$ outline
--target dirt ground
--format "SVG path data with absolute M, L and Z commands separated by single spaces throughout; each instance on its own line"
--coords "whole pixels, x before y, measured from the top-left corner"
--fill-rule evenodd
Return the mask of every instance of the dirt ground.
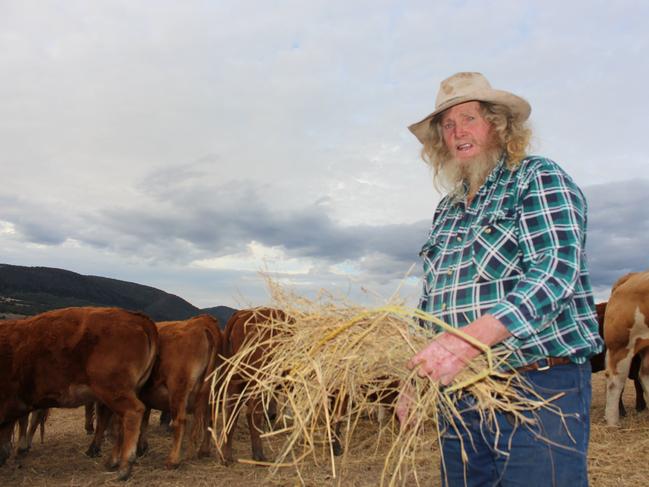
M 0 468 L 0 486 L 99 486 L 107 485 L 150 486 L 188 486 L 195 487 L 221 485 L 231 487 L 265 485 L 291 486 L 304 484 L 309 486 L 336 485 L 357 487 L 380 485 L 383 460 L 388 445 L 383 441 L 375 448 L 376 426 L 369 421 L 362 426 L 346 458 L 337 460 L 337 475 L 335 479 L 326 458 L 318 465 L 311 463 L 303 471 L 302 481 L 293 469 L 286 469 L 270 480 L 267 468 L 239 463 L 226 468 L 213 458 L 200 459 L 190 458 L 185 460 L 177 470 L 164 470 L 164 463 L 171 445 L 171 436 L 157 425 L 158 416 L 152 415 L 149 439 L 150 450 L 134 466 L 132 478 L 125 483 L 114 481 L 116 474 L 105 470 L 103 462 L 110 448 L 109 444 L 104 445 L 103 458 L 92 459 L 84 455 L 90 441 L 83 429 L 83 407 L 75 410 L 54 410 L 47 423 L 44 444 L 40 443 L 37 432 L 32 449 L 25 457 L 11 457 L 5 466 Z M 604 398 L 605 380 L 603 372 L 593 376 L 592 432 L 589 458 L 591 487 L 647 486 L 646 453 L 649 449 L 649 412 L 636 413 L 634 409 L 634 392 L 632 382 L 626 385 L 624 400 L 629 412 L 620 429 L 608 429 L 604 423 Z M 438 456 L 435 451 L 421 452 L 418 461 L 418 478 L 421 485 L 438 486 Z M 250 457 L 250 446 L 247 432 L 242 423 L 238 429 L 235 451 L 236 457 L 244 459 Z M 266 441 L 266 453 L 271 457 L 273 444 Z M 413 478 L 407 485 L 415 485 Z

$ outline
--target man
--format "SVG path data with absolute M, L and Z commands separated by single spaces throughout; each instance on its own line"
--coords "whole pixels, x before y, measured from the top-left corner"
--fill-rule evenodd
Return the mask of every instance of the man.
M 496 424 L 485 424 L 476 411 L 471 397 L 464 394 L 458 403 L 468 430 L 457 432 L 440 425 L 442 452 L 442 483 L 450 486 L 531 485 L 588 486 L 587 461 L 591 391 L 589 357 L 602 349 L 584 251 L 586 236 L 586 201 L 580 189 L 558 165 L 547 158 L 526 155 L 531 133 L 526 123 L 532 109 L 526 100 L 513 94 L 493 89 L 481 73 L 457 73 L 441 83 L 434 112 L 409 128 L 423 145 L 422 156 L 432 169 L 436 185 L 448 190 L 435 211 L 431 232 L 421 254 L 424 260 L 424 287 L 419 307 L 489 346 L 510 351 L 508 366 L 519 371 L 542 397 L 562 396 L 552 403 L 562 410 L 561 416 L 547 409 L 540 411 L 534 428 L 514 425 L 505 413 L 499 413 Z M 407 367 L 446 386 L 481 351 L 453 333 L 443 332 L 408 362 Z M 397 413 L 402 421 L 406 418 L 410 399 L 406 393 L 400 397 Z M 463 448 L 468 456 L 468 462 L 461 461 Z

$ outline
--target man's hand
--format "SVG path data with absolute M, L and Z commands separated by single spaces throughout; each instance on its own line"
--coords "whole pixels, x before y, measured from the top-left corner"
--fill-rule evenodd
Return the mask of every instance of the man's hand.
M 414 400 L 415 389 L 410 382 L 406 382 L 402 389 L 400 390 L 395 411 L 400 424 L 401 430 L 407 429 L 410 425 L 408 419 L 411 407 Z
M 461 338 L 449 332 L 444 332 L 431 342 L 408 362 L 406 366 L 411 370 L 417 368 L 418 375 L 423 378 L 428 377 L 434 381 L 439 382 L 443 385 L 449 385 L 454 378 L 480 351 Z
M 417 368 L 419 377 L 428 377 L 434 381 L 438 381 L 443 385 L 449 385 L 460 371 L 464 369 L 471 360 L 481 353 L 481 350 L 459 336 L 450 332 L 443 332 L 412 358 L 406 365 L 411 370 Z M 489 346 L 499 343 L 510 335 L 506 327 L 498 320 L 490 315 L 484 315 L 461 329 L 462 332 Z

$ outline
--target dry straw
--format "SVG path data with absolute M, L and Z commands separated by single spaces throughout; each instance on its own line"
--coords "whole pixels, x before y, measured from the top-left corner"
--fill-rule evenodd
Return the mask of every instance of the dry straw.
M 495 427 L 494 411 L 506 411 L 522 428 L 534 421 L 534 411 L 553 405 L 532 393 L 517 373 L 502 373 L 506 366 L 506 353 L 496 353 L 431 315 L 395 303 L 373 309 L 365 309 L 334 298 L 325 292 L 313 301 L 287 292 L 269 280 L 274 307 L 282 309 L 289 318 L 284 321 L 270 321 L 264 324 L 269 330 L 262 339 L 250 338 L 238 353 L 228 359 L 214 377 L 212 399 L 215 428 L 211 431 L 218 449 L 223 443 L 226 433 L 233 425 L 223 410 L 229 383 L 237 373 L 250 381 L 237 402 L 239 408 L 255 395 L 261 397 L 264 405 L 276 400 L 281 412 L 279 424 L 264 435 L 284 438 L 269 469 L 271 477 L 281 467 L 294 467 L 298 480 L 305 484 L 305 466 L 310 462 L 320 465 L 328 462 L 333 477 L 344 484 L 340 471 L 345 466 L 345 455 L 338 464 L 334 455 L 338 441 L 346 453 L 354 445 L 356 428 L 362 420 L 382 407 L 393 406 L 400 389 L 409 384 L 413 399 L 406 428 L 400 428 L 393 414 L 389 421 L 377 426 L 376 442 L 388 439 L 390 447 L 381 450 L 384 460 L 381 485 L 419 484 L 417 453 L 438 447 L 438 419 L 443 418 L 448 427 L 458 433 L 465 429 L 456 406 L 458 399 L 468 393 L 475 397 L 483 421 Z M 404 365 L 435 336 L 430 325 L 462 336 L 484 352 L 479 359 L 472 361 L 450 386 L 445 388 L 428 379 L 420 379 Z M 258 345 L 272 350 L 262 364 L 252 368 L 248 363 L 252 352 Z M 368 447 L 363 450 L 367 455 L 378 454 L 380 449 Z M 431 462 L 430 469 L 437 469 Z

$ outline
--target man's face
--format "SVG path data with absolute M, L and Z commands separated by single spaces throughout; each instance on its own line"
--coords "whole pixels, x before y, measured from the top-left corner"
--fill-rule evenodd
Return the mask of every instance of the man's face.
M 453 159 L 461 163 L 472 161 L 477 157 L 484 156 L 487 151 L 492 148 L 492 128 L 482 115 L 479 102 L 475 101 L 469 101 L 452 107 L 443 112 L 440 122 L 444 141 Z

